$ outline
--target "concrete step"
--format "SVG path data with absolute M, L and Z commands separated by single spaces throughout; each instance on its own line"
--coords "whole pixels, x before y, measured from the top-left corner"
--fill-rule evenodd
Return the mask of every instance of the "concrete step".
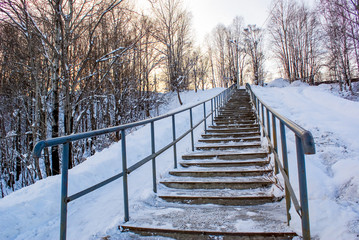
M 227 119 L 222 119 L 220 120 L 214 120 L 214 122 L 216 125 L 220 125 L 237 124 L 255 124 L 256 122 L 256 120 L 255 119 L 249 120 L 245 120 L 241 119 L 243 120 Z
M 260 142 L 261 140 L 261 138 L 259 137 L 248 137 L 234 138 L 231 137 L 227 138 L 220 138 L 204 139 L 200 139 L 197 141 L 204 143 L 218 143 L 235 142 Z
M 222 129 L 239 128 L 253 128 L 251 127 L 255 128 L 259 127 L 259 124 L 229 124 L 225 125 L 216 125 L 210 126 L 207 128 L 212 129 Z
M 185 162 L 180 162 L 181 167 L 194 167 L 192 166 L 201 167 L 211 168 L 214 167 L 236 167 L 257 166 L 262 167 L 269 164 L 269 160 L 257 159 L 255 160 L 248 160 L 242 161 L 238 160 L 220 161 L 196 160 L 198 161 L 189 160 Z
M 258 176 L 262 176 L 270 173 L 273 171 L 270 169 L 259 169 L 231 170 L 222 170 L 218 169 L 216 170 L 206 170 L 208 171 L 200 170 L 194 170 L 190 171 L 186 170 L 178 171 L 170 171 L 169 174 L 174 176 L 187 177 L 237 177 Z
M 197 150 L 220 150 L 237 149 L 246 149 L 261 148 L 261 143 L 256 143 L 252 144 L 234 144 L 216 145 L 212 145 L 206 144 L 208 145 L 200 146 L 196 147 Z
M 253 113 L 253 115 L 244 115 L 240 116 L 242 115 L 230 116 L 218 116 L 213 119 L 216 120 L 220 120 L 224 121 L 222 120 L 230 121 L 235 120 L 233 121 L 239 120 L 237 121 L 244 120 L 256 120 L 256 117 Z
M 214 133 L 202 134 L 202 138 L 206 139 L 211 138 L 228 138 L 230 137 L 235 138 L 252 137 L 256 137 L 260 136 L 260 132 L 258 131 L 252 131 L 254 132 L 236 133 Z
M 245 114 L 239 114 L 235 115 L 220 115 L 214 118 L 214 120 L 252 120 L 256 119 L 256 116 L 253 114 L 243 115 Z
M 255 114 L 255 113 L 251 107 L 247 107 L 249 108 L 238 108 L 234 110 L 223 108 L 220 110 L 219 111 L 220 116 L 222 114 L 231 114 L 235 115 L 240 114 Z
M 207 151 L 203 152 L 196 152 L 184 155 L 182 157 L 183 160 L 202 159 L 209 159 L 213 158 L 225 160 L 243 160 L 263 158 L 267 158 L 268 153 L 263 151 L 253 152 L 232 151 Z
M 220 114 L 241 114 L 254 113 L 253 109 L 250 107 L 246 108 L 238 108 L 234 110 L 230 109 L 223 108 L 220 110 L 219 111 Z
M 171 202 L 178 202 L 190 204 L 212 204 L 237 206 L 250 205 L 257 205 L 269 203 L 274 202 L 280 200 L 271 195 L 265 196 L 239 196 L 235 197 L 229 196 L 204 196 L 182 195 L 175 196 L 167 195 L 159 195 L 160 198 L 166 201 Z
M 198 230 L 190 230 L 181 228 L 181 229 L 162 228 L 142 227 L 126 225 L 122 225 L 118 228 L 123 232 L 131 232 L 143 235 L 144 236 L 160 236 L 180 240 L 206 240 L 210 239 L 241 240 L 247 240 L 251 239 L 260 240 L 269 239 L 282 240 L 286 240 L 291 239 L 297 236 L 295 232 L 237 232 L 221 230 L 222 231 Z
M 235 109 L 227 107 L 222 108 L 221 111 L 222 112 L 227 113 L 231 113 L 246 112 L 253 112 L 253 110 L 251 106 L 243 107 L 240 106 L 236 108 Z
M 221 128 L 211 129 L 207 129 L 207 133 L 238 133 L 253 132 L 257 132 L 259 131 L 259 127 L 245 127 L 237 128 L 231 127 L 233 128 Z
M 179 178 L 177 179 L 160 181 L 160 184 L 162 184 L 169 188 L 182 189 L 245 189 L 262 188 L 266 188 L 270 187 L 273 183 L 266 179 L 242 179 L 244 178 L 239 179 L 235 179 L 217 178 L 213 178 L 189 179 L 185 179 Z
M 183 160 L 200 159 L 211 159 L 213 158 L 225 160 L 243 160 L 261 158 L 266 158 L 268 154 L 264 149 L 259 149 L 261 150 L 251 151 L 238 151 L 234 150 L 228 151 L 207 151 L 195 152 L 184 155 L 182 157 Z

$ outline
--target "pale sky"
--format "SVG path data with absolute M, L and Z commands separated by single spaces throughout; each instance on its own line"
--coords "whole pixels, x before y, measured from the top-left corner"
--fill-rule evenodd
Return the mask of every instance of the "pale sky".
M 230 25 L 235 17 L 239 16 L 243 17 L 244 23 L 245 25 L 254 24 L 261 28 L 265 28 L 267 24 L 268 18 L 272 5 L 272 0 L 181 0 L 184 2 L 184 6 L 192 15 L 192 26 L 194 34 L 197 40 L 197 44 L 201 44 L 205 41 L 206 34 L 211 32 L 220 22 L 226 26 Z M 268 72 L 268 78 L 280 77 L 277 73 L 277 68 L 275 62 L 267 60 L 265 64 Z M 149 8 L 148 0 L 137 0 L 140 7 Z M 314 6 L 315 0 L 298 0 L 298 2 L 303 2 L 310 6 Z
M 259 27 L 265 27 L 267 18 L 269 14 L 272 0 L 183 0 L 185 8 L 192 13 L 192 22 L 195 35 L 199 42 L 203 42 L 206 34 L 211 32 L 219 23 L 221 23 L 227 26 L 231 24 L 233 20 L 236 16 L 242 16 L 245 24 L 255 24 Z M 137 0 L 140 6 L 145 6 L 148 4 L 148 0 Z M 309 4 L 313 4 L 314 0 L 302 0 Z
M 271 0 L 185 0 L 185 4 L 192 13 L 193 17 L 193 27 L 197 36 L 196 36 L 201 42 L 204 38 L 206 33 L 210 33 L 219 23 L 221 23 L 227 26 L 231 24 L 233 20 L 236 16 L 242 16 L 244 20 L 245 24 L 255 24 L 261 28 L 268 15 Z

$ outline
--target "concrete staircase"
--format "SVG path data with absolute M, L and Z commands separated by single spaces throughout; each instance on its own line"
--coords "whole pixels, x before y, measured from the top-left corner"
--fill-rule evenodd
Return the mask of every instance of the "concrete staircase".
M 287 229 L 285 222 L 285 215 L 284 204 L 279 201 L 283 198 L 274 192 L 279 192 L 268 155 L 268 149 L 261 142 L 259 126 L 248 95 L 245 90 L 236 90 L 226 105 L 220 111 L 214 122 L 198 142 L 195 152 L 182 156 L 181 166 L 178 170 L 170 171 L 168 175 L 160 181 L 158 198 L 162 199 L 157 203 L 176 213 L 170 214 L 166 213 L 159 216 L 154 212 L 151 220 L 152 224 L 145 224 L 141 226 L 133 226 L 129 225 L 121 226 L 121 230 L 148 235 L 156 235 L 165 236 L 177 239 L 213 239 L 208 236 L 214 236 L 220 239 L 292 239 L 296 234 Z M 161 216 L 166 223 L 170 223 L 171 227 L 161 227 Z M 146 217 L 140 217 L 141 221 L 145 221 Z M 247 223 L 241 226 L 238 222 Z M 189 219 L 186 224 L 183 219 Z M 247 225 L 257 226 L 252 228 Z M 177 211 L 181 208 L 185 211 Z M 151 210 L 147 209 L 149 215 Z

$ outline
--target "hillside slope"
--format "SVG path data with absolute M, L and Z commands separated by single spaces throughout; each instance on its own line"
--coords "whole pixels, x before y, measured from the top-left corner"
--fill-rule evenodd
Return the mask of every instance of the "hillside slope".
M 39 181 L 32 185 L 19 190 L 0 200 L 0 240 L 11 239 L 58 239 L 59 235 L 60 203 L 60 176 L 53 176 Z M 95 191 L 72 202 L 68 206 L 68 239 L 88 239 L 97 235 L 101 236 L 109 229 L 114 229 L 123 220 L 122 179 L 119 179 Z M 108 178 L 122 171 L 121 156 L 121 141 L 98 153 L 69 171 L 69 195 L 73 194 Z M 153 197 L 151 180 L 152 172 L 150 162 L 129 175 L 129 192 L 130 210 L 140 203 L 143 198 Z M 150 126 L 145 126 L 126 136 L 128 166 L 129 166 L 149 155 L 151 151 L 150 132 Z M 191 91 L 180 94 L 185 105 L 179 106 L 176 94 L 170 94 L 168 103 L 160 109 L 160 114 L 188 107 L 198 102 L 211 98 L 225 89 L 217 88 L 211 90 L 195 92 Z M 172 123 L 170 118 L 155 122 L 156 150 L 172 141 Z M 157 173 L 158 178 L 173 166 L 173 151 L 167 151 L 161 157 L 157 158 Z M 189 113 L 185 112 L 176 116 L 177 136 L 188 130 L 189 122 Z M 184 139 L 177 147 L 178 155 L 183 154 L 190 149 L 190 139 Z M 194 119 L 203 116 L 202 107 L 193 110 Z M 197 134 L 201 132 L 203 128 L 199 128 Z
M 277 82 L 266 87 L 252 87 L 255 93 L 270 106 L 274 108 L 277 112 L 287 117 L 313 133 L 316 146 L 316 155 L 306 155 L 307 180 L 309 201 L 309 211 L 312 235 L 316 235 L 321 239 L 359 239 L 359 163 L 359 102 L 347 100 L 339 96 L 335 86 L 322 84 L 316 87 L 306 85 L 296 81 L 290 85 L 284 82 Z M 293 134 L 287 131 L 291 180 L 297 181 L 295 144 Z M 300 232 L 300 223 L 296 213 L 292 210 L 293 221 L 291 226 Z M 298 191 L 298 186 L 294 188 Z

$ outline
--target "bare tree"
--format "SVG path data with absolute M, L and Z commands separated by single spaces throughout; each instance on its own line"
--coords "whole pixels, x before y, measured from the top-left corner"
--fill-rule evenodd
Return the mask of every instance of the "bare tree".
M 264 59 L 263 47 L 262 45 L 263 37 L 262 30 L 254 25 L 248 25 L 248 26 L 244 31 L 244 40 L 246 47 L 246 51 L 250 60 L 251 68 L 251 72 L 253 79 L 253 83 L 257 85 L 263 85 L 264 81 L 264 67 L 263 69 Z
M 225 87 L 229 85 L 230 83 L 231 76 L 229 75 L 231 74 L 230 67 L 227 63 L 233 60 L 232 59 L 228 59 L 229 48 L 229 36 L 230 36 L 228 28 L 222 24 L 218 24 L 212 33 L 213 37 L 213 45 L 215 46 L 216 66 L 216 70 L 218 78 L 220 81 L 220 85 L 221 87 Z
M 268 26 L 271 37 L 272 50 L 276 58 L 280 60 L 285 77 L 291 81 L 300 80 L 313 84 L 315 76 L 318 74 L 321 66 L 321 41 L 322 35 L 320 29 L 320 23 L 317 15 L 315 11 L 310 11 L 304 4 L 298 5 L 294 0 L 278 0 L 275 1 Z
M 131 4 L 121 0 L 103 1 L 81 1 L 41 0 L 36 2 L 23 0 L 0 0 L 0 162 L 1 196 L 44 177 L 59 173 L 61 160 L 56 148 L 50 153 L 45 149 L 43 158 L 33 159 L 31 152 L 35 142 L 42 139 L 116 125 L 142 119 L 152 114 L 152 110 L 158 103 L 151 81 L 151 74 L 160 62 L 160 53 L 154 36 L 156 31 L 152 20 L 148 17 L 135 13 Z M 119 139 L 119 135 L 96 137 L 74 143 L 69 162 L 70 167 L 84 161 L 87 156 Z
M 326 47 L 329 56 L 327 63 L 332 80 L 338 80 L 340 85 L 340 89 L 343 90 L 347 88 L 352 92 L 352 87 L 351 80 L 354 74 L 358 74 L 359 62 L 358 48 L 359 44 L 358 31 L 359 33 L 358 20 L 358 3 L 354 1 L 344 0 L 335 1 L 329 0 L 322 0 L 319 9 L 325 21 L 324 24 L 324 29 L 326 33 L 327 42 Z
M 239 83 L 240 86 L 243 86 L 244 80 L 244 74 L 246 63 L 246 58 L 247 54 L 245 50 L 243 29 L 244 29 L 244 22 L 242 17 L 237 16 L 233 21 L 232 25 L 230 26 L 232 35 L 230 41 L 233 44 L 235 51 L 234 50 L 235 56 L 232 57 L 236 60 L 234 62 L 236 63 L 234 67 L 236 73 L 235 78 Z
M 157 2 L 152 4 L 153 12 L 156 18 L 156 22 L 157 30 L 155 35 L 157 40 L 162 44 L 160 50 L 166 61 L 166 73 L 168 81 L 168 86 L 170 91 L 176 91 L 181 105 L 182 103 L 179 92 L 187 87 L 188 79 L 188 75 L 186 75 L 185 63 L 186 59 L 186 54 L 189 52 L 191 44 L 190 34 L 190 14 L 184 9 L 180 0 L 158 0 Z

